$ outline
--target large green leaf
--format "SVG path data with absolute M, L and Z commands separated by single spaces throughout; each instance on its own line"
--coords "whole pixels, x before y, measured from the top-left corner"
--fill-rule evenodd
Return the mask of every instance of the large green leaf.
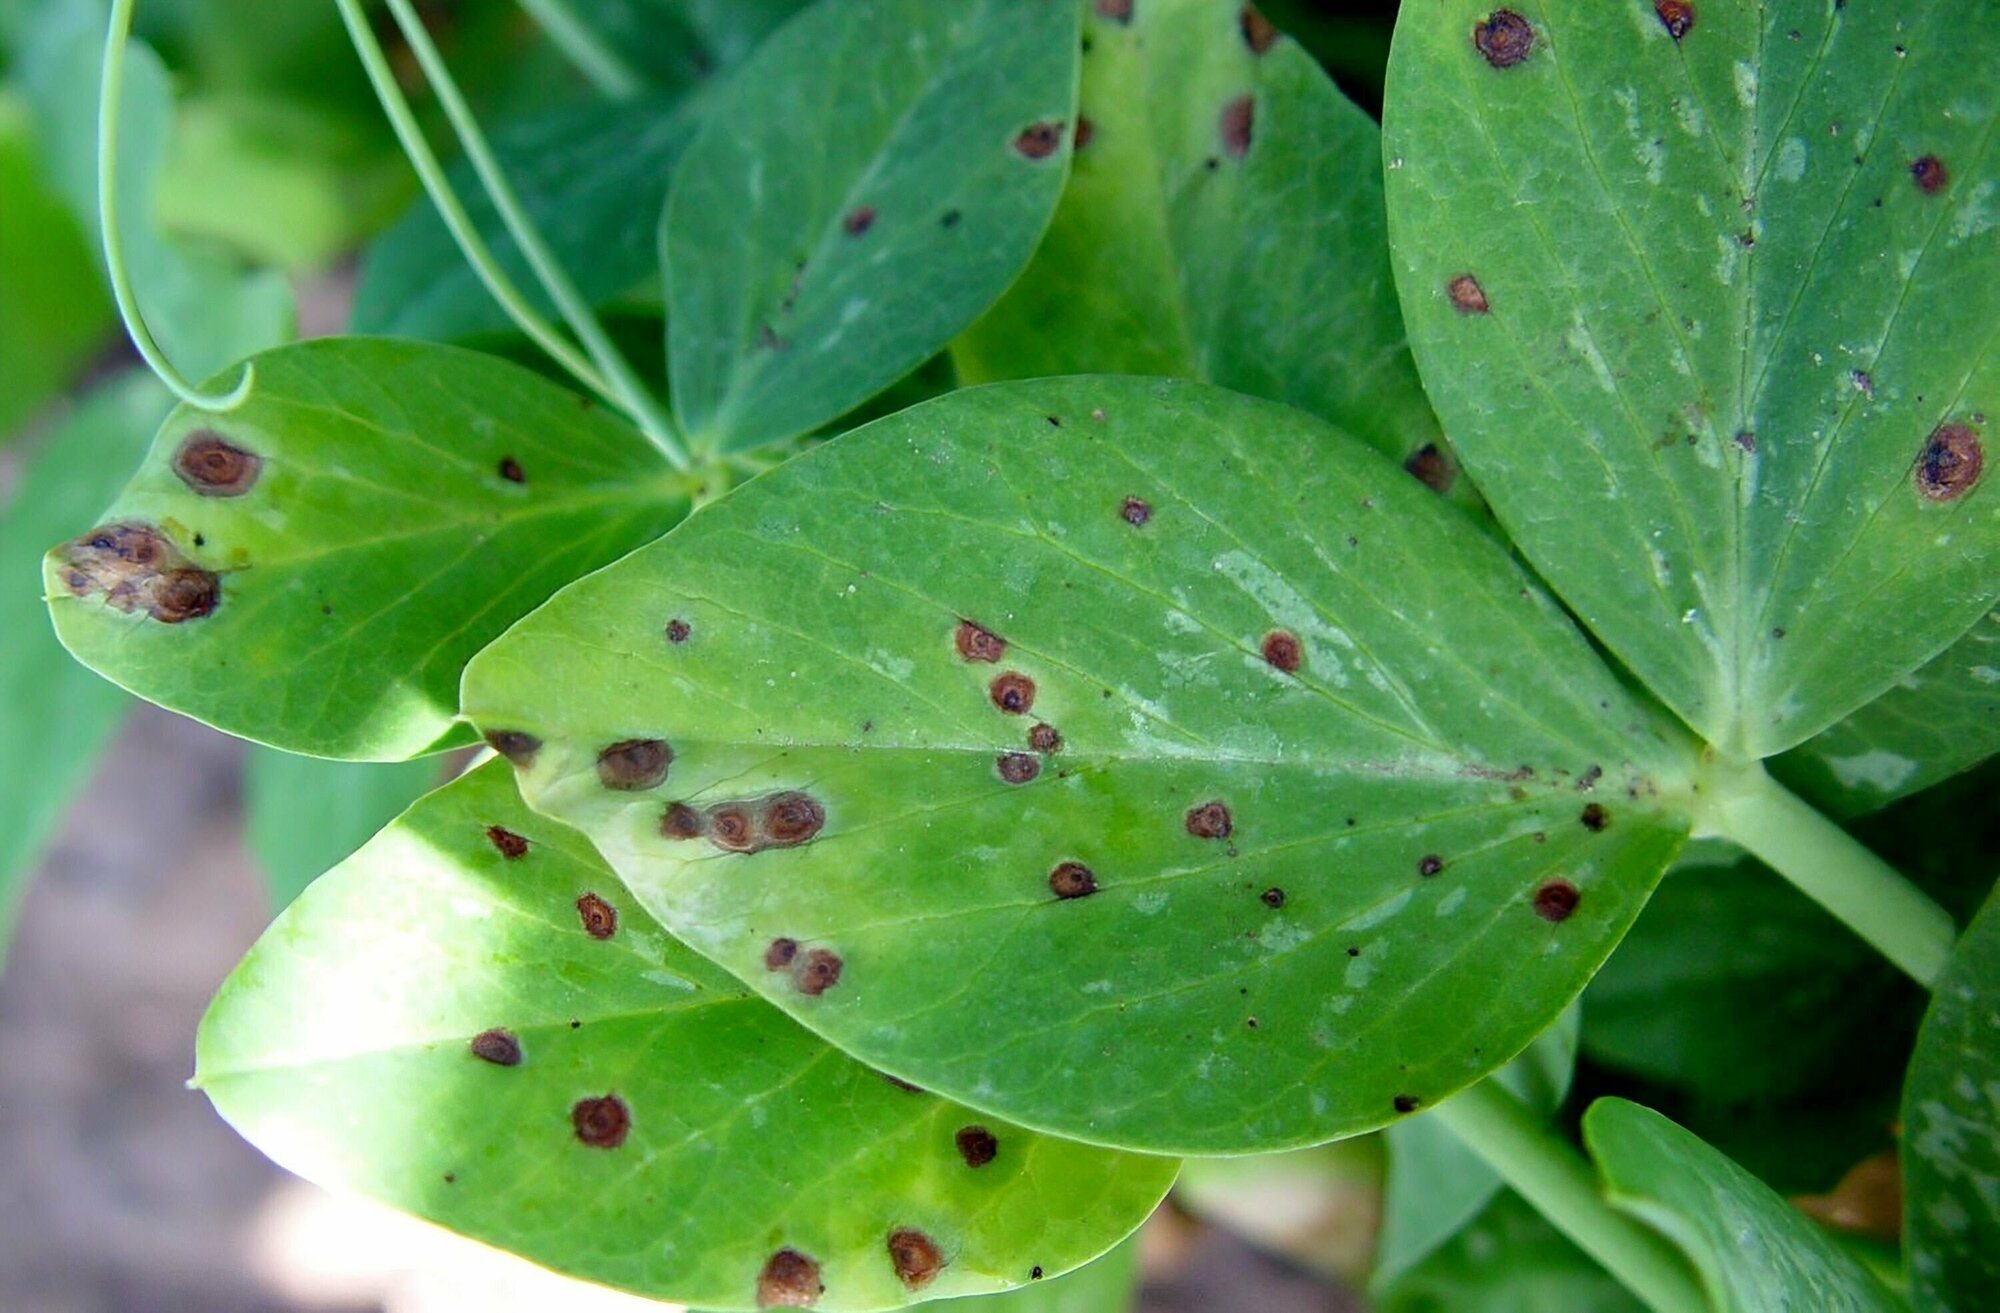
M 111 740 L 131 703 L 127 695 L 91 675 L 65 652 L 50 629 L 33 582 L 37 561 L 48 540 L 91 514 L 110 497 L 144 450 L 146 438 L 169 408 L 170 396 L 148 375 L 128 375 L 92 394 L 49 435 L 0 515 L 0 683 L 0 740 L 9 746 L 6 785 L 0 788 L 0 833 L 8 837 L 0 853 L 0 958 L 4 957 L 21 880 L 36 863 L 57 822 Z
M 658 221 L 672 169 L 695 126 L 697 103 L 651 97 L 633 101 L 587 104 L 551 112 L 495 133 L 494 150 L 524 208 L 587 300 L 601 306 L 637 289 L 658 301 Z M 512 322 L 481 283 L 426 197 L 368 250 L 350 321 L 355 332 L 451 340 L 512 331 Z M 471 217 L 499 265 L 546 316 L 556 312 L 469 166 L 462 162 L 449 171 Z
M 498 761 L 429 796 L 344 865 L 315 883 L 275 924 L 223 986 L 199 1033 L 197 1079 L 224 1117 L 281 1164 L 321 1184 L 366 1194 L 563 1270 L 644 1294 L 736 1310 L 802 1291 L 823 1285 L 821 1310 L 891 1308 L 929 1296 L 988 1293 L 1066 1271 L 1106 1250 L 1142 1221 L 1172 1181 L 1173 1161 L 1105 1152 L 1024 1131 L 894 1083 L 837 1054 L 670 938 L 631 900 L 582 836 L 528 811 Z
M 1895 1313 L 1900 1305 L 1868 1271 L 1802 1214 L 1736 1164 L 1656 1112 L 1621 1099 L 1601 1099 L 1584 1115 L 1584 1135 L 1613 1203 L 1662 1232 L 1690 1257 L 1718 1313 Z
M 321 759 L 260 747 L 249 752 L 244 775 L 244 838 L 263 871 L 273 911 L 284 909 L 315 879 L 354 852 L 418 798 L 442 781 L 444 770 L 438 758 L 423 758 L 391 763 L 361 763 Z
M 995 301 L 1027 263 L 1050 220 L 1067 172 L 1077 91 L 1080 8 L 1076 0 L 824 0 L 767 40 L 713 104 L 673 183 L 664 228 L 673 401 L 697 446 L 742 447 L 799 435 L 841 415 L 931 357 Z
M 523 368 L 455 348 L 373 339 L 321 339 L 257 356 L 257 387 L 242 407 L 222 416 L 183 407 L 168 418 L 139 472 L 93 530 L 49 552 L 44 579 L 60 638 L 83 663 L 150 700 L 242 736 L 298 752 L 390 760 L 420 754 L 453 731 L 459 670 L 474 652 L 567 581 L 664 532 L 689 504 L 679 481 L 634 431 Z
M 1911 1062 L 1904 1098 L 1905 1227 L 1911 1285 L 1918 1313 L 1969 1313 L 1989 1306 L 2000 1288 L 2000 897 L 1992 897 L 1964 935 L 1939 981 Z
M 1498 1194 L 1472 1222 L 1418 1265 L 1378 1293 L 1374 1306 L 1382 1313 L 1641 1313 L 1644 1307 L 1604 1270 L 1510 1190 Z
M 733 68 L 747 58 L 761 40 L 810 2 L 806 0 L 563 0 L 560 6 L 587 34 L 598 57 L 613 60 L 622 80 L 667 89 L 683 88 L 707 76 Z
M 1086 1140 L 1166 1151 L 1246 1152 L 1314 1142 L 1381 1126 L 1496 1069 L 1555 1019 L 1622 934 L 1685 833 L 1690 749 L 1620 683 L 1505 552 L 1390 462 L 1299 411 L 1192 383 L 1085 377 L 965 390 L 876 423 L 749 483 L 668 538 L 569 589 L 473 662 L 464 687 L 468 715 L 514 749 L 531 803 L 581 827 L 673 931 L 864 1061 L 1014 1119 Z M 839 987 L 809 994 L 763 961 L 774 935 L 822 947 L 846 963 Z M 643 773 L 622 741 L 659 741 Z
M 1759 4 L 1523 0 L 1517 13 L 1482 0 L 1440 0 L 1404 10 L 1392 62 L 1385 122 L 1390 231 L 1417 360 L 1456 449 L 1522 550 L 1599 637 L 1709 741 L 1738 756 L 1766 756 L 1800 742 L 1871 700 L 1952 642 L 2000 598 L 2000 496 L 1979 476 L 1986 415 L 2000 409 L 2000 241 L 1994 240 L 1992 133 L 2000 98 L 2000 32 L 1983 0 L 1937 0 L 1921 7 L 1780 0 Z
M 1435 484 L 1445 485 L 1452 467 L 1407 347 L 1389 263 L 1381 182 L 1379 133 L 1373 120 L 1345 99 L 1304 50 L 1254 18 L 1238 0 L 1149 0 L 1119 20 L 1093 10 L 1086 31 L 1080 121 L 1090 127 L 1056 218 L 1034 261 L 1009 295 L 954 347 L 967 382 L 1080 373 L 1143 373 L 1195 378 L 1297 405 L 1339 425 L 1399 460 L 1415 458 Z

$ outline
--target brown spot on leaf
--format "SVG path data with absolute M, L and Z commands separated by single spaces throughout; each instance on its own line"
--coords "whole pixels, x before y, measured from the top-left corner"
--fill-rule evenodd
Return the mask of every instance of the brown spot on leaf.
M 481 1032 L 470 1041 L 470 1051 L 475 1057 L 498 1066 L 511 1067 L 519 1065 L 522 1060 L 522 1051 L 517 1035 L 505 1029 L 495 1028 Z
M 1755 454 L 1757 450 L 1757 439 L 1755 433 L 1749 430 L 1738 431 L 1732 441 L 1738 448 L 1747 454 Z M 1689 435 L 1691 440 L 1695 435 Z
M 959 1129 L 954 1136 L 955 1143 L 962 1158 L 968 1166 L 976 1169 L 989 1164 L 997 1157 L 999 1145 L 994 1135 L 983 1126 L 973 1125 Z
M 1053 894 L 1059 899 L 1067 900 L 1085 897 L 1096 892 L 1098 887 L 1094 874 L 1087 865 L 1076 861 L 1066 861 L 1057 865 L 1050 873 L 1049 886 Z
M 1252 52 L 1257 55 L 1265 54 L 1276 42 L 1280 35 L 1277 29 L 1254 4 L 1244 4 L 1239 14 L 1239 25 L 1244 40 Z
M 1054 727 L 1045 723 L 1038 723 L 1030 730 L 1028 738 L 1029 746 L 1036 752 L 1050 754 L 1060 751 L 1063 741 L 1061 735 Z
M 1559 923 L 1569 918 L 1580 901 L 1581 893 L 1574 884 L 1562 879 L 1552 879 L 1545 882 L 1537 889 L 1533 899 L 1534 912 L 1543 919 L 1553 923 Z
M 1232 99 L 1224 105 L 1219 118 L 1219 129 L 1224 152 L 1231 158 L 1241 160 L 1246 156 L 1252 144 L 1255 113 L 1254 99 L 1248 94 Z
M 1927 499 L 1940 502 L 1955 500 L 1973 487 L 1983 470 L 1983 450 L 1978 432 L 1970 425 L 1959 422 L 1949 422 L 1941 425 L 1932 432 L 1916 464 L 1915 477 L 1918 490 Z
M 1393 1100 L 1393 1107 L 1398 1114 L 1407 1114 L 1415 1112 L 1421 1105 L 1421 1100 L 1415 1096 L 1407 1095 L 1397 1095 Z
M 1421 858 L 1418 864 L 1418 873 L 1424 877 L 1434 877 L 1443 871 L 1445 863 L 1441 856 L 1434 854 L 1429 854 Z
M 709 809 L 707 819 L 709 840 L 724 851 L 747 853 L 755 850 L 758 839 L 756 822 L 750 809 L 742 803 L 720 803 Z
M 1013 148 L 1017 153 L 1030 160 L 1041 160 L 1055 154 L 1060 147 L 1062 139 L 1062 124 L 1058 121 L 1039 121 L 1022 130 L 1013 142 Z
M 1152 508 L 1149 503 L 1137 497 L 1127 496 L 1120 506 L 1120 517 L 1135 528 L 1144 526 L 1151 518 Z
M 150 524 L 122 523 L 102 527 L 66 545 L 62 551 L 62 575 L 71 594 L 80 597 L 101 593 L 104 603 L 126 614 L 142 612 L 163 624 L 177 624 L 211 615 L 222 598 L 219 575 L 196 566 L 170 541 Z
M 1128 25 L 1133 15 L 1134 0 L 1096 0 L 1095 10 L 1098 15 L 1114 22 Z
M 1287 673 L 1295 673 L 1301 666 L 1303 654 L 1299 639 L 1289 631 L 1277 630 L 1266 635 L 1262 641 L 1260 650 L 1264 660 L 1275 669 Z
M 843 228 L 848 236 L 859 236 L 865 234 L 872 226 L 877 216 L 875 207 L 863 205 L 849 212 L 843 219 Z
M 770 971 L 779 971 L 789 968 L 798 954 L 799 946 L 796 940 L 788 938 L 777 938 L 772 941 L 766 950 L 763 959 L 766 969 Z
M 490 747 L 517 767 L 525 768 L 531 765 L 542 744 L 541 739 L 519 731 L 497 730 L 486 733 L 483 737 Z
M 1933 195 L 1944 189 L 1949 183 L 1949 171 L 1944 162 L 1936 156 L 1927 154 L 1914 161 L 1911 166 L 1911 173 L 1915 186 L 1924 194 Z
M 1003 753 L 996 760 L 996 771 L 1006 783 L 1016 785 L 1028 783 L 1037 777 L 1041 768 L 1038 758 L 1028 753 Z
M 660 829 L 663 837 L 673 840 L 690 840 L 701 837 L 706 829 L 705 819 L 700 811 L 684 802 L 674 802 L 668 806 L 662 816 Z
M 818 1262 L 795 1250 L 785 1247 L 773 1254 L 760 1273 L 757 1284 L 757 1301 L 760 1308 L 784 1307 L 803 1308 L 811 1307 L 825 1291 Z
M 529 849 L 529 841 L 524 837 L 498 825 L 488 826 L 485 832 L 487 838 L 503 857 L 509 860 L 514 860 L 525 856 Z
M 1187 811 L 1184 821 L 1185 827 L 1190 835 L 1203 839 L 1219 839 L 1229 837 L 1233 831 L 1233 818 L 1227 806 L 1221 800 L 1214 800 L 1197 805 Z
M 766 847 L 796 847 L 808 842 L 818 835 L 825 823 L 825 810 L 815 799 L 800 791 L 787 791 L 768 798 L 763 809 L 763 833 Z
M 616 909 L 600 896 L 593 892 L 587 892 L 578 898 L 576 906 L 583 928 L 593 939 L 604 940 L 612 938 L 617 933 L 618 919 Z
M 1577 777 L 1574 787 L 1577 792 L 1592 792 L 1604 774 L 1601 765 L 1594 764 L 1587 768 Z
M 945 1259 L 937 1245 L 923 1232 L 908 1228 L 899 1228 L 888 1235 L 887 1248 L 898 1276 L 906 1288 L 917 1291 L 928 1285 L 945 1266 Z
M 1283 889 L 1274 887 L 1266 890 L 1260 896 L 1261 901 L 1269 908 L 1278 909 L 1285 906 L 1288 897 Z
M 1032 679 L 1017 672 L 1006 672 L 995 678 L 990 684 L 989 691 L 993 705 L 1004 713 L 1013 715 L 1024 714 L 1032 708 L 1036 694 L 1036 687 Z
M 1406 459 L 1403 469 L 1438 494 L 1446 494 L 1455 480 L 1456 469 L 1453 463 L 1435 443 L 1426 443 Z
M 1086 116 L 1078 116 L 1074 137 L 1074 149 L 1079 152 L 1083 151 L 1090 143 L 1094 136 L 1095 128 L 1093 121 Z
M 515 458 L 510 456 L 502 459 L 498 468 L 499 475 L 507 481 L 517 484 L 524 484 L 526 480 L 524 469 Z
M 572 1106 L 571 1119 L 577 1139 L 587 1146 L 604 1149 L 619 1148 L 626 1140 L 631 1124 L 629 1111 L 623 1100 L 612 1092 L 601 1097 L 581 1099 Z
M 1006 641 L 987 629 L 969 620 L 961 620 L 955 632 L 955 645 L 961 658 L 969 662 L 997 663 L 1006 652 Z
M 181 444 L 174 461 L 174 470 L 182 482 L 201 496 L 232 498 L 245 494 L 254 486 L 261 472 L 262 458 L 227 441 L 214 431 L 203 428 L 192 433 Z
M 678 645 L 686 642 L 691 635 L 691 626 L 683 619 L 677 617 L 670 620 L 665 627 L 665 635 L 669 642 Z
M 1490 309 L 1488 299 L 1476 277 L 1470 273 L 1461 273 L 1448 280 L 1446 289 L 1450 301 L 1459 312 L 1465 314 L 1487 314 Z
M 629 739 L 610 744 L 599 752 L 596 763 L 598 776 L 604 787 L 618 791 L 641 791 L 655 787 L 665 779 L 673 755 L 668 743 L 658 739 Z
M 1509 9 L 1495 9 L 1487 18 L 1474 25 L 1472 37 L 1475 47 L 1491 66 L 1497 69 L 1505 69 L 1517 65 L 1529 57 L 1535 40 L 1534 28 L 1523 16 Z
M 1682 40 L 1695 24 L 1695 9 L 1690 0 L 1655 0 L 1654 6 L 1657 17 L 1665 29 L 1676 42 Z
M 1601 832 L 1610 824 L 1610 814 L 1601 804 L 1593 802 L 1585 806 L 1580 816 L 1580 822 L 1588 830 L 1594 833 Z
M 798 992 L 813 997 L 820 996 L 839 982 L 844 964 L 838 955 L 826 949 L 814 949 L 807 952 L 795 965 L 793 975 L 794 984 Z

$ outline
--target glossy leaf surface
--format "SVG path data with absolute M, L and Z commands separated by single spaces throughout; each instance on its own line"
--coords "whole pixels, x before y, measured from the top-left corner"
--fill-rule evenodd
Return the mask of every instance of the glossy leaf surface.
M 264 876 L 274 913 L 289 905 L 311 882 L 357 850 L 422 795 L 445 780 L 444 760 L 432 757 L 389 763 L 358 763 L 309 757 L 256 746 L 247 755 L 244 777 L 244 837 Z
M 246 738 L 316 755 L 382 760 L 418 755 L 452 732 L 460 667 L 477 649 L 567 581 L 664 532 L 688 505 L 664 464 L 634 431 L 523 368 L 453 348 L 373 339 L 322 339 L 258 356 L 256 390 L 242 407 L 218 417 L 183 407 L 168 418 L 136 476 L 92 530 L 49 553 L 44 580 L 62 642 L 85 664 L 143 697 Z
M 1937 986 L 1911 1062 L 1904 1097 L 1905 1236 L 1914 1304 L 1921 1313 L 1967 1313 L 1988 1305 L 2000 1287 L 2000 898 L 1992 898 L 1962 938 Z
M 1109 1153 L 1036 1135 L 895 1085 L 831 1050 L 670 938 L 620 887 L 584 838 L 522 806 L 504 763 L 491 763 L 434 794 L 298 899 L 226 982 L 201 1029 L 197 1079 L 224 1117 L 281 1164 L 321 1184 L 366 1194 L 554 1267 L 635 1292 L 723 1309 L 751 1309 L 765 1295 L 824 1289 L 813 1308 L 863 1310 L 1028 1284 L 1035 1264 L 1052 1277 L 1106 1250 L 1145 1218 L 1173 1178 L 1173 1161 Z
M 1619 1099 L 1600 1099 L 1584 1116 L 1584 1135 L 1613 1203 L 1662 1232 L 1691 1259 L 1718 1313 L 1893 1313 L 1900 1305 L 1872 1275 L 1808 1219 L 1754 1177 L 1696 1137 L 1650 1109 Z
M 1630 694 L 1503 551 L 1393 464 L 1301 412 L 1191 383 L 1087 377 L 966 390 L 899 414 L 789 463 L 705 510 L 679 533 L 568 589 L 468 668 L 466 710 L 488 734 L 511 733 L 531 803 L 586 830 L 641 898 L 686 940 L 864 1061 L 1000 1114 L 1082 1139 L 1164 1151 L 1243 1152 L 1309 1143 L 1377 1127 L 1498 1067 L 1551 1023 L 1617 941 L 1685 832 L 1688 749 Z M 764 967 L 774 937 L 814 946 L 845 963 L 837 986 L 805 994 L 796 973 Z
M 2000 598 L 2000 512 L 1986 417 L 2000 411 L 2000 275 L 1991 148 L 2000 31 L 1981 0 L 1945 0 L 1919 8 L 1785 0 L 1758 5 L 1546 0 L 1499 12 L 1486 0 L 1450 0 L 1404 10 L 1391 66 L 1385 120 L 1390 231 L 1418 364 L 1457 450 L 1517 544 L 1595 633 L 1710 742 L 1734 754 L 1763 757 L 1793 746 L 1870 701 L 1951 643 Z
M 1378 128 L 1342 95 L 1303 48 L 1246 16 L 1238 0 L 1151 0 L 1121 19 L 1090 11 L 1079 115 L 1090 127 L 1051 229 L 1021 281 L 953 350 L 966 382 L 1085 373 L 1139 373 L 1194 378 L 1299 406 L 1341 426 L 1400 461 L 1431 445 L 1433 481 L 1445 486 L 1453 470 L 1408 350 L 1388 257 Z
M 850 410 L 936 353 L 996 300 L 1026 264 L 1049 221 L 1066 176 L 1076 98 L 1080 6 L 1072 0 L 842 0 L 819 4 L 771 37 L 717 98 L 675 178 L 664 228 L 673 402 L 695 444 L 736 448 L 796 437 Z

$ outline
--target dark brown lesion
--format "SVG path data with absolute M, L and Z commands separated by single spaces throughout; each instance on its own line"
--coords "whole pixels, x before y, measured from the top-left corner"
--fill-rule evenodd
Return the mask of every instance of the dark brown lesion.
M 73 597 L 100 596 L 105 604 L 127 614 L 143 613 L 164 624 L 178 624 L 208 616 L 218 608 L 222 594 L 220 575 L 196 566 L 170 539 L 150 524 L 127 522 L 103 526 L 59 549 L 62 581 Z
M 1529 21 L 1517 12 L 1503 8 L 1492 12 L 1473 28 L 1473 45 L 1493 68 L 1506 69 L 1519 64 L 1528 58 L 1535 42 L 1535 32 Z
M 887 1248 L 897 1274 L 903 1285 L 910 1290 L 919 1290 L 928 1285 L 946 1265 L 946 1259 L 938 1246 L 925 1232 L 912 1228 L 898 1228 L 888 1236 Z
M 783 1247 L 771 1256 L 760 1273 L 757 1284 L 757 1303 L 760 1308 L 785 1307 L 807 1308 L 816 1303 L 825 1290 L 818 1262 L 795 1249 Z
M 1039 121 L 1022 130 L 1014 140 L 1013 147 L 1018 154 L 1030 160 L 1041 160 L 1055 154 L 1062 144 L 1064 125 L 1059 121 Z
M 1915 479 L 1919 492 L 1927 499 L 1940 502 L 1955 500 L 1973 487 L 1983 471 L 1983 449 L 1978 431 L 1966 423 L 1950 422 L 1937 427 L 1927 440 L 1916 464 Z
M 705 836 L 714 846 L 725 852 L 749 855 L 770 849 L 799 847 L 815 839 L 825 827 L 826 812 L 820 801 L 801 791 L 788 790 L 756 798 L 720 801 L 700 811 L 681 801 L 669 805 L 661 820 L 662 836 L 681 841 Z
M 174 462 L 175 473 L 191 490 L 204 497 L 237 497 L 249 492 L 259 478 L 263 463 L 261 457 L 228 441 L 211 429 L 201 429 L 190 434 L 178 449 Z

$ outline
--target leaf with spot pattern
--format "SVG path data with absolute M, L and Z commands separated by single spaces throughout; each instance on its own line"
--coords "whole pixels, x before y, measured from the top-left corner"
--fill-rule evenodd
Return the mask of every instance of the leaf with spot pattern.
M 1021 1130 L 892 1083 L 830 1049 L 670 937 L 628 897 L 582 835 L 526 810 L 502 762 L 493 762 L 431 795 L 299 897 L 225 982 L 200 1030 L 196 1081 L 230 1123 L 282 1165 L 320 1184 L 373 1197 L 566 1272 L 650 1296 L 730 1310 L 821 1284 L 820 1310 L 885 1310 L 929 1297 L 992 1293 L 1065 1272 L 1107 1250 L 1145 1219 L 1173 1179 L 1174 1161 L 1102 1151 Z
M 1075 0 L 824 0 L 771 36 L 722 92 L 675 175 L 664 226 L 672 390 L 677 416 L 697 447 L 738 449 L 808 432 L 854 408 L 934 355 L 1000 296 L 1033 254 L 1064 186 L 1077 90 L 1079 7 Z
M 572 586 L 472 662 L 463 688 L 467 714 L 519 763 L 529 802 L 585 831 L 672 931 L 862 1060 L 995 1113 L 1078 1139 L 1165 1152 L 1243 1152 L 1311 1143 L 1376 1127 L 1495 1070 L 1554 1020 L 1616 943 L 1686 833 L 1693 764 L 1689 743 L 1627 689 L 1505 551 L 1389 461 L 1300 411 L 1193 383 L 1085 377 L 964 390 L 867 426 L 742 487 L 663 540 Z M 846 964 L 835 988 L 764 964 L 776 937 L 824 948 Z
M 255 356 L 256 386 L 246 403 L 222 416 L 182 407 L 169 416 L 137 474 L 92 530 L 48 553 L 43 575 L 59 638 L 81 662 L 146 699 L 244 737 L 311 755 L 378 760 L 408 758 L 457 739 L 457 680 L 465 659 L 566 582 L 665 532 L 689 506 L 683 484 L 635 431 L 530 371 L 483 355 L 427 344 L 358 338 L 317 340 Z
M 1936 0 L 1921 7 L 1784 0 L 1752 5 L 1706 0 L 1537 0 L 1498 10 L 1487 0 L 1448 0 L 1404 10 L 1391 63 L 1385 118 L 1390 228 L 1404 307 L 1423 379 L 1466 466 L 1523 552 L 1597 635 L 1696 730 L 1725 753 L 1756 759 L 1793 747 L 1871 700 L 1946 647 L 2000 599 L 2000 496 L 1981 473 L 1988 415 L 2000 406 L 2000 241 L 1995 240 L 1993 132 L 2000 101 L 2000 32 L 1982 0 Z

